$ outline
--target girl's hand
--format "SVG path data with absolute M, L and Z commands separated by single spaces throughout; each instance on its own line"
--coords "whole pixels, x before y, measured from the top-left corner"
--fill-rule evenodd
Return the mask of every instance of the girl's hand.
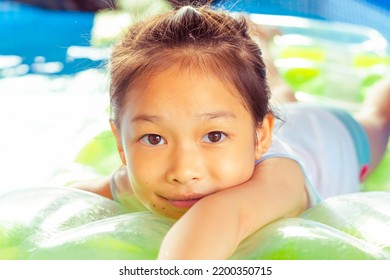
M 233 254 L 240 242 L 259 229 L 269 223 L 281 218 L 297 216 L 307 207 L 307 199 L 304 175 L 298 164 L 293 160 L 282 158 L 270 158 L 258 164 L 252 177 L 249 181 L 237 186 L 232 187 L 213 194 L 202 199 L 189 209 L 172 227 L 164 239 L 159 252 L 159 259 L 227 259 Z

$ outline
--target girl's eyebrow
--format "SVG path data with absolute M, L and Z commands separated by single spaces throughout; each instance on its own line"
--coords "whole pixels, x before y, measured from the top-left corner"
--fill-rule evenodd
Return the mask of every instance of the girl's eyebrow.
M 223 119 L 235 119 L 236 115 L 231 112 L 227 111 L 217 111 L 213 112 L 209 112 L 200 114 L 196 116 L 197 118 L 202 119 L 208 120 Z M 135 116 L 131 119 L 131 123 L 144 122 L 148 122 L 155 123 L 163 121 L 163 117 L 155 115 L 144 114 L 140 114 Z
M 235 119 L 236 117 L 237 116 L 233 113 L 229 111 L 216 111 L 214 112 L 210 112 L 204 113 L 199 115 L 200 118 L 203 118 L 207 120 L 220 119 Z
M 162 120 L 162 117 L 154 115 L 144 114 L 140 114 L 135 116 L 131 119 L 131 123 L 144 122 L 150 122 L 154 123 L 158 122 Z

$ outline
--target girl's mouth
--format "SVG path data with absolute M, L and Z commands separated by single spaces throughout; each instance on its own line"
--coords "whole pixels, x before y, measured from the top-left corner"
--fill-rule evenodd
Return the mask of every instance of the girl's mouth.
M 196 198 L 194 199 L 177 200 L 167 199 L 167 200 L 170 204 L 177 208 L 188 208 L 192 207 L 195 203 L 199 201 L 202 198 Z

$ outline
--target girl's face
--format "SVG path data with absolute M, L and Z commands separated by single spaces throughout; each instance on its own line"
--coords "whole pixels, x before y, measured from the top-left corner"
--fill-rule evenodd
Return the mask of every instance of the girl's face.
M 213 75 L 194 73 L 173 68 L 156 75 L 146 84 L 129 91 L 123 108 L 119 131 L 112 125 L 122 160 L 127 167 L 131 186 L 137 198 L 150 210 L 172 218 L 179 218 L 194 204 L 203 197 L 248 181 L 252 176 L 256 159 L 259 159 L 268 147 L 271 137 L 272 123 L 273 119 L 269 115 L 265 118 L 261 127 L 256 125 L 238 97 L 238 93 L 234 92 Z

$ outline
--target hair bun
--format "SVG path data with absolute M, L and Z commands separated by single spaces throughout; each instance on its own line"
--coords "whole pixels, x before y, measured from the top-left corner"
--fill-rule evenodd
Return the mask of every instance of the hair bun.
M 186 6 L 199 7 L 203 6 L 210 5 L 212 4 L 213 0 L 168 0 L 168 1 L 175 9 L 179 9 L 182 7 Z

